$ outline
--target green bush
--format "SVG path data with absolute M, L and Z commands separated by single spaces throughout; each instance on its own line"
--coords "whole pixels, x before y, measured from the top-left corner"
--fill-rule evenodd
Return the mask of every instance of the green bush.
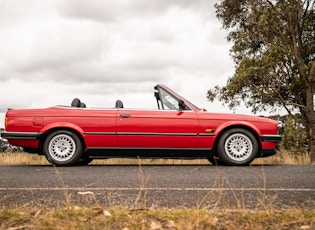
M 298 116 L 290 117 L 291 116 L 286 116 L 285 121 L 283 128 L 282 138 L 281 147 L 288 151 L 296 153 L 305 152 L 307 149 L 307 137 L 305 129 L 303 125 L 299 121 Z

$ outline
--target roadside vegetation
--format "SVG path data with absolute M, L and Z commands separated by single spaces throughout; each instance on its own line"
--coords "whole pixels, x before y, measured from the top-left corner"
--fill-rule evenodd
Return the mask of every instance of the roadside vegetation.
M 61 207 L 54 209 L 48 209 L 44 207 L 27 209 L 23 207 L 15 208 L 11 208 L 3 207 L 0 212 L 0 228 L 3 229 L 99 229 L 120 229 L 124 230 L 139 229 L 242 229 L 314 229 L 315 225 L 315 210 L 301 209 L 279 210 L 275 211 L 267 210 L 225 210 L 189 209 L 175 209 L 133 210 L 126 208 L 84 207 L 70 206 L 68 207 Z
M 91 165 L 124 165 L 128 164 L 140 165 L 177 165 L 194 164 L 198 165 L 203 164 L 210 164 L 208 160 L 204 160 L 200 159 L 199 160 L 161 159 L 127 159 L 113 158 L 115 159 L 93 160 Z M 264 158 L 259 158 L 254 160 L 252 164 L 254 165 L 277 164 L 310 164 L 310 157 L 306 150 L 301 150 L 301 152 L 297 153 L 286 150 L 281 150 L 275 155 L 270 157 Z M 12 152 L 10 149 L 5 152 L 0 153 L 0 165 L 51 165 L 44 156 L 40 156 L 36 154 L 31 154 L 23 152 Z

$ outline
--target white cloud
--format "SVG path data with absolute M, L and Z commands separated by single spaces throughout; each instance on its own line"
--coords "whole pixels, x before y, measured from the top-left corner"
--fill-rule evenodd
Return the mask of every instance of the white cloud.
M 145 0 L 138 0 L 134 1 L 128 0 L 119 0 L 111 1 L 95 0 L 91 1 L 79 0 L 67 0 L 59 4 L 59 11 L 63 16 L 80 19 L 88 20 L 97 21 L 101 23 L 114 23 L 124 21 L 131 18 L 137 18 L 150 19 L 159 17 L 167 11 L 172 8 L 183 8 L 201 12 L 204 12 L 204 7 L 211 8 L 212 6 L 209 1 L 205 0 L 196 1 L 194 0 L 174 0 L 170 1 L 152 0 L 149 1 Z
M 226 41 L 226 31 L 220 30 L 221 24 L 215 16 L 213 4 L 206 0 L 195 1 L 189 0 L 162 1 L 158 0 L 121 0 L 113 1 L 93 0 L 89 1 L 79 0 L 60 0 L 44 1 L 40 0 L 16 1 L 0 1 L 0 80 L 1 84 L 0 117 L 0 128 L 2 125 L 1 118 L 7 107 L 22 108 L 48 107 L 57 104 L 70 104 L 73 97 L 79 97 L 89 106 L 98 106 L 113 107 L 116 99 L 121 99 L 127 107 L 150 108 L 156 107 L 152 92 L 155 84 L 162 83 L 176 90 L 194 103 L 211 111 L 229 111 L 218 103 L 209 104 L 206 98 L 207 90 L 217 84 L 223 85 L 233 73 L 233 62 L 228 53 L 230 45 Z

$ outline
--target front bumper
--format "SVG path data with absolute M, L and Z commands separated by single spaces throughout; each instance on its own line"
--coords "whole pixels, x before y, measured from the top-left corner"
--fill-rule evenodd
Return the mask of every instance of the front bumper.
M 264 142 L 270 142 L 279 143 L 281 140 L 281 136 L 279 135 L 260 135 L 261 140 Z
M 259 157 L 268 157 L 276 154 L 277 152 L 277 150 L 275 149 L 262 149 L 261 153 Z
M 275 143 L 275 148 L 264 148 L 262 149 L 260 157 L 266 157 L 271 156 L 276 154 L 277 150 L 279 150 L 279 143 L 281 140 L 281 136 L 279 135 L 260 135 L 262 142 L 268 142 Z

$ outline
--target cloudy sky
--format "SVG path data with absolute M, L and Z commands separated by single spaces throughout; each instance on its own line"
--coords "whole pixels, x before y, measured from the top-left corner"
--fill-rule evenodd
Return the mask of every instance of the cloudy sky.
M 113 107 L 116 99 L 122 99 L 126 108 L 157 108 L 153 93 L 153 86 L 159 83 L 165 84 L 199 106 L 215 112 L 231 112 L 219 102 L 211 103 L 206 100 L 207 90 L 217 84 L 224 85 L 227 79 L 234 71 L 234 64 L 229 54 L 231 44 L 226 41 L 227 31 L 223 30 L 220 21 L 215 17 L 214 0 L 111 0 L 52 0 L 48 1 L 38 0 L 26 0 L 20 1 L 0 0 L 0 127 L 3 127 L 4 112 L 9 108 L 39 108 L 55 105 L 69 105 L 74 97 L 78 97 L 89 106 L 104 107 Z M 233 112 L 249 114 L 249 110 L 240 108 Z

